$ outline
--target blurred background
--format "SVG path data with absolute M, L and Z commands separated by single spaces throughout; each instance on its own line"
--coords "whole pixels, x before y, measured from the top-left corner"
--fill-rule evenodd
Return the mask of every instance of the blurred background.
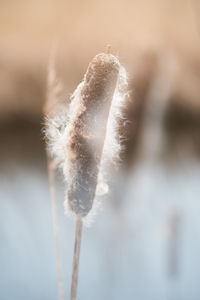
M 102 199 L 102 205 L 90 228 L 84 228 L 81 253 L 78 299 L 97 300 L 103 299 L 172 300 L 200 300 L 200 260 L 199 256 L 200 242 L 200 97 L 200 2 L 196 0 L 109 0 L 74 0 L 10 1 L 0 0 L 0 21 L 0 196 L 0 300 L 58 299 L 55 251 L 44 141 L 42 130 L 44 124 L 42 108 L 45 101 L 48 61 L 51 45 L 57 42 L 56 70 L 63 87 L 62 98 L 67 100 L 82 78 L 90 61 L 96 54 L 105 50 L 108 43 L 112 46 L 112 52 L 128 70 L 131 98 L 124 110 L 126 120 L 121 131 L 125 137 L 125 150 L 121 157 L 121 164 L 110 180 L 110 193 Z M 65 293 L 65 299 L 69 299 L 75 226 L 75 222 L 64 215 L 63 205 L 65 189 L 62 174 L 57 174 L 57 197 L 60 241 Z

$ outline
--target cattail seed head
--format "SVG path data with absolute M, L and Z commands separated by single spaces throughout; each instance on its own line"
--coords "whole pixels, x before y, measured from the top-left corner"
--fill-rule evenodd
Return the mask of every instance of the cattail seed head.
M 46 115 L 45 132 L 49 152 L 51 156 L 63 170 L 64 176 L 67 183 L 67 197 L 65 203 L 65 212 L 77 215 L 82 218 L 87 216 L 91 210 L 94 215 L 94 205 L 96 208 L 97 201 L 94 201 L 95 196 L 105 194 L 108 190 L 108 186 L 105 182 L 105 174 L 110 168 L 110 163 L 117 163 L 122 147 L 122 138 L 120 132 L 120 127 L 123 122 L 123 107 L 129 99 L 127 75 L 125 68 L 121 66 L 117 57 L 111 55 L 109 49 L 107 53 L 97 54 L 89 65 L 83 80 L 72 95 L 69 101 L 60 106 L 50 114 Z
M 70 123 L 66 130 L 68 139 L 66 144 L 67 158 L 68 187 L 67 194 L 67 206 L 75 213 L 83 217 L 87 215 L 91 209 L 95 195 L 101 158 L 106 134 L 106 130 L 110 108 L 117 83 L 119 73 L 120 65 L 116 57 L 110 54 L 99 54 L 91 62 L 86 73 L 83 81 L 79 86 L 72 99 L 71 108 L 71 113 Z

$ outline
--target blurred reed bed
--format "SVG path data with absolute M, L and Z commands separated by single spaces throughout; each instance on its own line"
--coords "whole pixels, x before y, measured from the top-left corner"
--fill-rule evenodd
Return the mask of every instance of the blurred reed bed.
M 103 49 L 106 43 L 110 42 L 124 64 L 128 66 L 128 72 L 134 75 L 134 80 L 140 102 L 146 86 L 149 72 L 153 72 L 155 62 L 164 51 L 171 51 L 178 58 L 180 66 L 180 72 L 173 97 L 173 102 L 199 110 L 199 70 L 200 66 L 199 51 L 200 41 L 198 27 L 195 16 L 199 14 L 197 1 L 189 1 L 183 0 L 181 6 L 178 0 L 171 2 L 165 2 L 157 0 L 131 2 L 119 0 L 107 2 L 103 0 L 100 6 L 97 0 L 92 4 L 88 1 L 82 3 L 81 1 L 65 3 L 61 1 L 48 3 L 48 13 L 44 3 L 30 0 L 28 4 L 22 0 L 20 6 L 10 2 L 3 3 L 0 15 L 2 21 L 0 42 L 1 48 L 0 62 L 1 68 L 0 75 L 1 89 L 0 93 L 1 117 L 11 114 L 37 114 L 41 113 L 45 91 L 45 68 L 48 56 L 48 50 L 52 40 L 56 37 L 61 43 L 61 48 L 58 55 L 58 75 L 62 74 L 61 78 L 64 78 L 64 86 L 68 94 L 75 89 L 76 83 L 80 80 L 89 60 L 99 49 Z M 119 20 L 114 23 L 110 22 L 112 18 Z M 82 52 L 79 48 L 84 45 Z
M 39 55 L 33 56 L 37 63 L 31 61 L 28 55 L 24 57 L 24 61 L 18 59 L 22 52 L 18 52 L 15 59 L 11 60 L 13 53 L 2 50 L 4 61 L 1 78 L 2 86 L 0 93 L 1 123 L 3 127 L 9 127 L 15 122 L 19 122 L 32 123 L 34 127 L 40 125 L 42 122 L 41 114 L 43 102 L 46 93 L 45 82 L 46 78 L 45 69 L 47 62 L 47 51 L 43 50 Z M 199 129 L 200 112 L 199 103 L 199 60 L 197 56 L 188 53 L 185 57 L 180 56 L 177 51 L 170 51 L 177 61 L 178 70 L 176 76 L 176 80 L 173 84 L 173 89 L 169 98 L 164 117 L 163 124 L 166 135 L 165 153 L 170 152 L 172 156 L 179 152 L 183 147 L 183 143 L 189 151 L 194 151 L 198 156 L 200 152 Z M 122 155 L 124 166 L 129 167 L 132 160 L 137 158 L 139 147 L 141 137 L 143 133 L 144 116 L 148 100 L 147 96 L 155 74 L 157 72 L 157 65 L 163 54 L 161 50 L 153 51 L 139 49 L 136 44 L 134 52 L 134 59 L 127 53 L 126 63 L 131 80 L 129 83 L 129 89 L 131 93 L 132 102 L 127 104 L 124 111 L 127 122 L 123 126 L 121 130 L 126 137 L 124 141 L 125 150 Z M 77 66 L 74 57 L 71 62 L 67 57 L 66 64 L 64 64 L 65 57 L 63 53 L 65 49 L 59 50 L 57 54 L 56 65 L 58 78 L 62 78 L 63 88 L 62 95 L 69 95 L 71 91 L 75 88 L 75 82 L 80 81 L 81 77 L 80 74 L 84 72 L 85 61 L 79 61 L 79 66 L 74 68 L 73 65 Z M 66 97 L 61 97 L 60 101 L 63 102 Z M 15 71 L 12 69 L 16 64 Z M 8 66 L 12 60 L 12 65 Z M 123 63 L 123 57 L 121 59 Z

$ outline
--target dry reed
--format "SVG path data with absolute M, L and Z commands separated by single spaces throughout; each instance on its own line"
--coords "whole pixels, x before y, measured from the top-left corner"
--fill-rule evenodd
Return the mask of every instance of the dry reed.
M 180 209 L 174 207 L 170 214 L 168 222 L 168 268 L 169 276 L 173 277 L 178 276 L 179 266 L 178 267 L 179 261 L 180 239 L 181 223 L 181 213 Z
M 67 197 L 65 203 L 65 211 L 76 216 L 76 228 L 71 290 L 71 300 L 75 300 L 77 293 L 79 261 L 82 230 L 82 222 L 85 221 L 94 209 L 94 200 L 96 195 L 107 192 L 107 187 L 103 178 L 103 170 L 109 160 L 115 160 L 120 151 L 120 138 L 117 131 L 118 123 L 117 119 L 121 117 L 121 107 L 128 98 L 127 87 L 127 78 L 125 69 L 120 64 L 118 58 L 111 54 L 109 48 L 107 53 L 98 54 L 91 62 L 83 79 L 71 97 L 70 105 L 67 103 L 59 113 L 49 117 L 47 121 L 46 131 L 46 135 L 48 139 L 48 148 L 52 156 L 58 160 L 59 164 L 62 168 L 67 185 Z
M 48 173 L 48 177 L 50 189 L 51 203 L 51 207 L 53 226 L 55 244 L 56 258 L 56 263 L 58 282 L 58 292 L 59 300 L 64 300 L 64 292 L 63 285 L 62 270 L 61 257 L 60 250 L 59 235 L 57 215 L 56 197 L 55 182 L 55 172 L 57 165 L 57 160 L 52 157 L 50 152 L 47 147 L 46 151 L 47 161 Z M 44 105 L 43 111 L 47 121 L 50 116 L 54 115 L 59 105 L 57 96 L 60 88 L 56 81 L 55 64 L 55 56 L 56 50 L 53 46 L 49 59 L 48 73 L 47 82 L 47 90 L 46 101 Z M 45 131 L 48 126 L 46 121 L 45 127 Z

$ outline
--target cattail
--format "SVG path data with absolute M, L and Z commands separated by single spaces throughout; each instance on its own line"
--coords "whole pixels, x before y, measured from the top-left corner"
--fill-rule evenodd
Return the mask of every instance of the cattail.
M 101 53 L 94 57 L 89 66 L 83 80 L 79 85 L 71 97 L 70 105 L 63 108 L 61 113 L 49 119 L 46 133 L 49 140 L 49 150 L 55 158 L 59 161 L 62 168 L 67 185 L 67 189 L 65 205 L 65 211 L 73 213 L 77 218 L 72 280 L 71 293 L 71 300 L 75 300 L 77 289 L 79 260 L 82 229 L 82 221 L 94 209 L 94 201 L 96 194 L 103 194 L 103 189 L 107 190 L 107 186 L 104 182 L 103 177 L 105 166 L 109 160 L 115 160 L 117 158 L 121 148 L 121 137 L 117 135 L 118 118 L 121 118 L 121 107 L 128 98 L 127 85 L 127 78 L 125 69 L 121 66 L 118 59 L 108 51 L 107 53 Z
M 83 81 L 78 88 L 72 101 L 70 113 L 71 113 L 70 124 L 67 129 L 67 133 L 68 139 L 66 145 L 66 150 L 68 154 L 68 170 L 67 170 L 69 179 L 68 183 L 67 200 L 68 205 L 71 211 L 84 217 L 88 214 L 92 207 L 96 189 L 101 158 L 105 139 L 109 113 L 118 78 L 120 66 L 118 61 L 112 54 L 98 54 L 92 61 L 89 66 Z
M 103 53 L 96 56 L 90 64 L 83 80 L 72 95 L 70 104 L 67 102 L 61 107 L 60 112 L 48 117 L 46 123 L 46 135 L 48 143 L 48 149 L 54 159 L 58 162 L 63 171 L 65 179 L 68 185 L 67 192 L 67 198 L 65 202 L 66 213 L 71 212 L 75 214 L 79 214 L 84 217 L 92 210 L 95 194 L 103 194 L 103 187 L 107 191 L 107 187 L 104 183 L 103 174 L 109 162 L 113 162 L 118 161 L 121 148 L 121 143 L 122 137 L 118 135 L 119 118 L 123 118 L 122 113 L 122 107 L 129 97 L 127 90 L 127 77 L 125 69 L 120 65 L 119 61 L 114 55 L 107 53 Z

